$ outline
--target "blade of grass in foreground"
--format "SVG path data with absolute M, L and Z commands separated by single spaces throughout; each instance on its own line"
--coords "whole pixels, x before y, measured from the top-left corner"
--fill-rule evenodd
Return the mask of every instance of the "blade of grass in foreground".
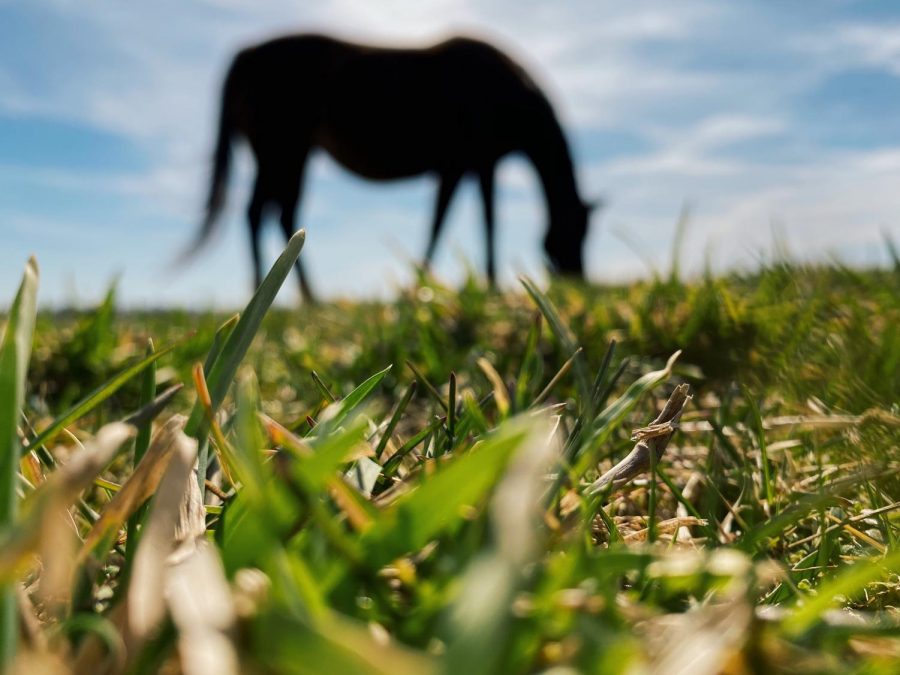
M 394 411 L 392 416 L 379 441 L 374 453 L 374 459 L 379 460 L 387 445 L 403 413 L 412 399 L 417 389 L 417 383 L 414 379 L 408 387 Z
M 223 401 L 240 363 L 246 354 L 263 318 L 299 255 L 305 240 L 305 230 L 300 230 L 292 236 L 287 245 L 257 290 L 222 346 L 221 351 L 208 371 L 207 380 L 211 401 L 211 408 L 214 413 Z M 200 440 L 206 435 L 207 422 L 203 406 L 197 401 L 185 428 L 185 434 Z M 205 495 L 205 475 L 199 474 L 198 478 L 201 488 L 201 495 Z
M 22 281 L 12 305 L 0 349 L 0 527 L 10 526 L 16 518 L 17 504 L 16 488 L 20 448 L 17 432 L 17 423 L 23 403 L 27 368 L 30 356 L 36 315 L 36 298 L 39 274 L 36 260 L 32 257 L 26 265 Z M 18 633 L 18 623 L 15 584 L 0 586 L 0 671 L 5 671 L 15 656 Z
M 35 437 L 24 449 L 26 453 L 52 441 L 64 428 L 90 412 L 111 396 L 127 382 L 178 346 L 174 344 L 162 350 L 153 353 L 123 371 L 94 391 L 52 422 Z
M 744 386 L 743 391 L 752 415 L 753 428 L 760 454 L 760 460 L 766 500 L 766 510 L 770 517 L 777 514 L 777 506 L 775 498 L 775 488 L 767 450 L 767 444 L 760 409 L 752 393 Z
M 859 560 L 820 585 L 815 596 L 804 596 L 803 603 L 783 622 L 783 629 L 789 636 L 798 636 L 814 626 L 836 602 L 837 598 L 861 593 L 866 586 L 889 573 L 896 573 L 900 568 L 900 551 L 893 551 L 883 558 L 866 558 Z
M 300 253 L 305 239 L 305 230 L 300 230 L 290 238 L 287 246 L 257 290 L 223 344 L 219 355 L 208 372 L 207 382 L 214 411 L 218 408 L 225 396 L 232 380 L 255 335 L 264 316 Z M 185 429 L 188 436 L 198 437 L 205 424 L 205 415 L 202 407 L 198 403 L 194 408 Z
M 221 353 L 223 347 L 232 333 L 240 317 L 236 313 L 223 323 L 217 330 L 203 366 L 203 373 L 210 371 Z M 198 451 L 198 477 L 206 477 L 209 459 L 209 438 L 205 435 L 199 440 Z M 214 410 L 210 408 L 207 420 L 214 416 Z M 206 412 L 207 405 L 203 404 Z M 199 404 L 204 402 L 198 399 Z M 205 481 L 201 481 L 205 485 Z
M 528 277 L 522 276 L 519 280 L 538 307 L 562 346 L 564 353 L 573 355 L 579 347 L 569 327 L 563 322 L 556 309 L 551 302 Z M 591 396 L 591 384 L 583 357 L 575 358 L 574 365 L 575 376 L 580 395 L 580 400 L 587 404 Z
M 138 535 L 138 528 L 143 515 L 143 509 L 139 509 L 128 521 L 126 540 L 126 569 L 130 567 L 130 563 L 136 550 Z M 137 467 L 146 453 L 150 445 L 152 428 L 152 420 L 139 426 L 134 446 L 133 466 Z M 156 396 L 156 367 L 154 362 L 145 372 L 142 379 L 141 400 L 142 407 L 150 404 Z M 147 350 L 148 357 L 154 353 L 154 346 L 152 341 L 148 341 Z
M 501 661 L 505 644 L 509 643 L 515 619 L 508 609 L 527 578 L 526 570 L 541 554 L 545 529 L 537 512 L 541 493 L 545 490 L 544 477 L 559 453 L 558 443 L 551 440 L 549 419 L 524 418 L 512 422 L 513 426 L 499 430 L 499 434 L 515 434 L 509 462 L 493 479 L 496 485 L 489 509 L 493 546 L 474 559 L 460 580 L 460 591 L 446 619 L 447 645 L 442 672 L 481 675 L 506 671 Z
M 352 391 L 347 397 L 332 405 L 337 406 L 333 417 L 326 423 L 332 428 L 336 428 L 362 403 L 384 378 L 391 369 L 390 365 L 370 377 Z
M 367 558 L 372 565 L 383 565 L 401 555 L 419 550 L 432 538 L 456 521 L 455 517 L 463 506 L 477 504 L 496 482 L 506 466 L 509 458 L 526 440 L 531 429 L 521 424 L 508 423 L 500 427 L 495 434 L 483 441 L 476 450 L 465 453 L 451 460 L 425 482 L 397 501 L 391 510 L 383 515 L 373 528 L 362 539 L 368 551 Z

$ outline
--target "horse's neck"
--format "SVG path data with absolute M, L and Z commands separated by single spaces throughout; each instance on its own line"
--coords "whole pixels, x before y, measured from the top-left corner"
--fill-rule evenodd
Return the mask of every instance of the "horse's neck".
M 581 203 L 577 188 L 573 164 L 569 148 L 559 124 L 551 110 L 540 113 L 540 133 L 526 132 L 524 147 L 525 152 L 534 166 L 542 185 L 551 217 L 557 214 L 567 212 L 573 205 Z

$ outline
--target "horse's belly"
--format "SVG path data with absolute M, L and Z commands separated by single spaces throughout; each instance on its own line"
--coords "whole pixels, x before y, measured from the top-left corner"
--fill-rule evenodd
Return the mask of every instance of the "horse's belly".
M 363 177 L 374 180 L 390 180 L 410 177 L 438 169 L 447 164 L 446 150 L 430 136 L 415 133 L 415 130 L 397 128 L 392 125 L 379 127 L 375 125 L 369 130 L 324 129 L 316 136 L 315 143 L 331 155 L 334 160 L 349 170 Z

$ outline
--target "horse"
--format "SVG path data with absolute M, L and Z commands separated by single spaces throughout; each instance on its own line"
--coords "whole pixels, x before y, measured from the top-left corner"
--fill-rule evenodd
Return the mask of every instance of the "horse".
M 278 38 L 241 50 L 232 61 L 224 82 L 211 182 L 202 226 L 187 253 L 193 253 L 209 239 L 223 210 L 233 141 L 243 136 L 255 157 L 257 173 L 247 212 L 256 286 L 262 279 L 259 239 L 264 212 L 273 207 L 280 210 L 280 223 L 286 237 L 293 235 L 306 164 L 312 148 L 322 148 L 347 170 L 372 180 L 402 179 L 427 174 L 437 175 L 439 185 L 423 267 L 429 267 L 450 201 L 463 176 L 474 174 L 479 180 L 485 230 L 488 280 L 493 285 L 496 280 L 494 244 L 494 173 L 500 159 L 513 152 L 523 153 L 538 171 L 550 219 L 543 246 L 552 272 L 583 278 L 582 250 L 591 207 L 580 198 L 569 147 L 550 101 L 524 69 L 496 47 L 474 38 L 454 37 L 425 48 L 403 49 L 356 44 L 317 34 L 300 34 Z M 296 262 L 302 296 L 307 302 L 314 297 L 300 261 Z

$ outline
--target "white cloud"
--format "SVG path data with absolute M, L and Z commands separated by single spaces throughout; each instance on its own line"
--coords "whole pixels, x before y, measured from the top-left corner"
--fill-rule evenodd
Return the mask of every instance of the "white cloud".
M 632 155 L 612 162 L 605 168 L 608 173 L 614 175 L 651 175 L 671 173 L 698 177 L 717 176 L 740 173 L 748 166 L 745 161 L 723 156 L 722 151 L 734 143 L 780 134 L 786 130 L 786 124 L 780 119 L 739 115 L 722 115 L 703 119 L 691 129 L 649 129 L 646 134 L 658 142 L 658 147 L 650 152 L 642 155 Z
M 900 24 L 893 24 L 854 24 L 841 27 L 836 36 L 835 46 L 846 50 L 848 54 L 862 65 L 867 65 L 882 68 L 900 77 Z

